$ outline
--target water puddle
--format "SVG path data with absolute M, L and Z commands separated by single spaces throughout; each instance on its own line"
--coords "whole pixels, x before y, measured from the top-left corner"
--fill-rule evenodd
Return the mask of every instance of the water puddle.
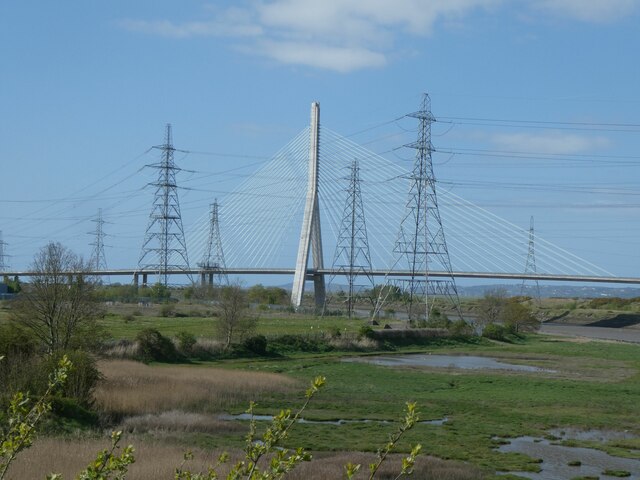
M 364 424 L 368 423 L 385 424 L 390 424 L 394 422 L 388 420 L 368 419 L 354 419 L 348 420 L 344 419 L 332 420 L 310 420 L 303 418 L 298 419 L 298 423 L 303 424 L 318 424 L 339 426 L 349 424 Z M 243 413 L 234 415 L 228 414 L 222 414 L 217 417 L 221 420 L 251 420 L 252 416 L 247 413 Z M 439 426 L 444 425 L 448 420 L 447 416 L 443 418 L 437 419 L 420 421 L 417 423 L 422 424 L 435 425 Z M 253 415 L 253 419 L 257 421 L 269 421 L 273 420 L 273 416 L 269 415 Z
M 397 367 L 406 366 L 418 366 L 442 368 L 477 369 L 505 370 L 531 372 L 552 372 L 554 371 L 528 365 L 510 364 L 489 357 L 471 356 L 441 355 L 410 354 L 412 355 L 401 355 L 374 357 L 368 357 L 346 358 L 342 361 L 351 362 L 365 362 L 377 365 Z
M 537 473 L 527 472 L 507 472 L 534 480 L 547 480 L 568 479 L 587 476 L 604 479 L 615 478 L 602 474 L 605 470 L 630 472 L 630 476 L 624 478 L 631 480 L 640 480 L 640 460 L 628 459 L 612 456 L 604 452 L 594 449 L 554 445 L 548 440 L 530 437 L 520 437 L 510 440 L 509 444 L 500 446 L 498 450 L 502 452 L 512 452 L 521 453 L 533 458 L 539 458 L 544 460 L 540 465 L 541 471 Z
M 549 434 L 561 440 L 595 441 L 596 442 L 604 443 L 617 440 L 626 440 L 635 438 L 637 436 L 627 431 L 601 430 L 594 429 L 586 430 L 568 427 L 570 428 L 556 429 L 549 430 Z

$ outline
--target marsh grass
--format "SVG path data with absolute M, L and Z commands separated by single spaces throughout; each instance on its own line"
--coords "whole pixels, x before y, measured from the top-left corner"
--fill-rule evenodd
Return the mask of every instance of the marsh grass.
M 87 465 L 88 461 L 95 456 L 96 452 L 105 448 L 109 443 L 107 439 L 77 439 L 43 438 L 35 442 L 28 455 L 19 457 L 9 472 L 9 478 L 13 480 L 44 478 L 48 473 L 55 472 L 63 474 L 63 478 L 72 478 Z M 136 461 L 130 466 L 128 478 L 139 480 L 157 480 L 173 478 L 175 468 L 180 465 L 186 448 L 179 445 L 173 445 L 134 436 L 123 438 L 123 445 L 134 444 Z M 316 453 L 312 462 L 304 463 L 287 476 L 286 480 L 320 480 L 344 478 L 344 465 L 349 462 L 362 464 L 362 469 L 355 479 L 365 479 L 368 475 L 367 465 L 375 459 L 375 454 L 354 452 Z M 479 469 L 464 463 L 441 460 L 429 457 L 418 457 L 413 478 L 431 480 L 478 480 L 483 478 Z M 193 472 L 206 471 L 207 466 L 212 465 L 222 449 L 205 450 L 201 449 L 193 449 L 194 457 L 187 465 Z M 384 464 L 377 477 L 381 480 L 395 478 L 400 469 L 401 455 L 391 455 L 388 462 Z M 241 455 L 238 451 L 230 451 L 231 457 L 230 464 Z M 223 467 L 219 471 L 222 479 L 226 475 L 227 469 Z
M 159 366 L 151 366 L 132 361 L 122 360 L 99 361 L 99 368 L 105 378 L 95 391 L 95 400 L 98 408 L 113 418 L 122 418 L 126 416 L 153 414 L 175 410 L 181 410 L 189 412 L 218 412 L 232 408 L 246 408 L 248 402 L 268 393 L 278 393 L 283 394 L 302 389 L 301 384 L 283 375 L 264 372 L 250 372 L 217 368 L 185 365 Z

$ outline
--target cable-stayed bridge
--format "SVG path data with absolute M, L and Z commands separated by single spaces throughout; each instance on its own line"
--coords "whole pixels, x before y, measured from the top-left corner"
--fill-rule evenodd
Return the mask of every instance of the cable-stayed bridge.
M 302 130 L 267 163 L 220 202 L 217 228 L 220 242 L 224 249 L 224 265 L 207 263 L 207 245 L 211 245 L 211 223 L 208 211 L 184 234 L 191 264 L 179 268 L 145 267 L 112 270 L 98 269 L 92 273 L 100 275 L 128 275 L 145 284 L 151 275 L 192 275 L 205 281 L 222 272 L 229 276 L 250 274 L 291 275 L 294 282 L 293 304 L 299 305 L 306 280 L 314 280 L 316 290 L 324 290 L 325 278 L 353 275 L 353 259 L 335 255 L 344 228 L 345 202 L 349 188 L 350 168 L 355 160 L 359 166 L 359 197 L 362 201 L 369 265 L 359 271 L 360 277 L 393 278 L 419 277 L 446 278 L 481 278 L 622 283 L 640 283 L 640 278 L 619 277 L 539 237 L 535 237 L 536 272 L 525 271 L 530 232 L 509 222 L 437 185 L 439 215 L 446 238 L 450 270 L 424 260 L 417 269 L 415 264 L 407 266 L 406 253 L 398 255 L 397 248 L 400 225 L 407 216 L 415 215 L 416 207 L 410 199 L 411 186 L 416 182 L 415 172 L 358 144 L 320 124 L 318 104 L 314 104 L 310 126 Z M 177 265 L 180 252 L 165 239 L 165 265 Z M 427 256 L 433 245 L 427 239 L 413 241 L 413 249 Z M 162 217 L 162 209 L 169 210 L 171 205 L 162 205 L 162 182 L 158 182 L 159 194 L 155 221 Z M 5 272 L 9 275 L 28 276 L 32 272 Z

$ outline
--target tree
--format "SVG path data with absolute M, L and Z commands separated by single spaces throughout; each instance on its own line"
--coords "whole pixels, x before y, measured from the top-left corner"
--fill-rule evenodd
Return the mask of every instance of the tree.
M 221 288 L 218 306 L 219 313 L 218 326 L 218 333 L 227 348 L 235 341 L 240 340 L 255 329 L 256 323 L 256 319 L 245 316 L 247 308 L 247 302 L 246 295 L 242 288 L 238 285 L 232 285 Z
M 47 353 L 76 348 L 96 339 L 96 321 L 103 312 L 96 299 L 96 290 L 97 280 L 88 275 L 89 265 L 70 250 L 59 243 L 51 242 L 40 250 L 35 257 L 31 268 L 34 273 L 29 284 L 24 286 L 22 293 L 16 299 L 12 313 L 12 319 L 30 331 L 38 340 Z
M 540 322 L 533 314 L 529 306 L 512 299 L 504 307 L 502 313 L 503 324 L 514 332 L 533 331 L 537 331 L 540 327 Z
M 496 290 L 487 291 L 479 302 L 478 309 L 478 323 L 484 326 L 501 321 L 502 317 L 502 312 L 507 302 L 505 289 L 494 289 Z

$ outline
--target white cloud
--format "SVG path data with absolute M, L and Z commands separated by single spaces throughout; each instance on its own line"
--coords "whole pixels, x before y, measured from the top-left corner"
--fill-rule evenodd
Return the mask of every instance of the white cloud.
M 572 154 L 588 153 L 596 149 L 605 147 L 610 144 L 609 140 L 605 137 L 601 136 L 588 136 L 558 131 L 552 131 L 545 133 L 534 134 L 528 133 L 506 133 L 494 135 L 491 139 L 493 144 L 502 149 L 513 152 L 571 155 Z
M 637 9 L 639 4 L 637 0 L 538 0 L 534 3 L 534 7 L 544 10 L 550 13 L 582 21 L 595 23 L 608 22 L 623 18 Z
M 319 44 L 293 42 L 265 41 L 260 44 L 261 53 L 283 64 L 301 65 L 332 70 L 344 73 L 364 68 L 379 67 L 386 65 L 386 59 L 385 55 L 364 48 L 354 47 L 336 47 Z
M 168 20 L 144 21 L 127 19 L 120 22 L 121 27 L 133 31 L 175 38 L 207 36 L 253 39 L 240 50 L 261 54 L 280 63 L 302 65 L 341 72 L 348 72 L 360 69 L 386 66 L 388 54 L 392 51 L 395 37 L 400 34 L 426 35 L 431 33 L 436 22 L 441 19 L 447 20 L 458 19 L 475 9 L 488 7 L 504 0 L 260 0 L 246 4 L 244 8 L 236 7 L 226 10 L 209 8 L 212 20 L 177 23 Z
M 438 23 L 450 24 L 463 21 L 472 11 L 502 7 L 510 3 L 506 0 L 245 0 L 226 10 L 211 4 L 203 10 L 212 18 L 206 20 L 185 22 L 133 20 L 129 19 L 119 22 L 122 27 L 133 31 L 175 38 L 202 36 L 235 38 L 241 51 L 261 54 L 280 63 L 300 65 L 343 72 L 385 66 L 393 49 L 396 38 L 401 35 L 421 36 L 431 34 Z M 637 7 L 639 0 L 519 0 L 517 8 L 522 11 L 537 12 L 591 22 L 611 21 L 629 14 Z

